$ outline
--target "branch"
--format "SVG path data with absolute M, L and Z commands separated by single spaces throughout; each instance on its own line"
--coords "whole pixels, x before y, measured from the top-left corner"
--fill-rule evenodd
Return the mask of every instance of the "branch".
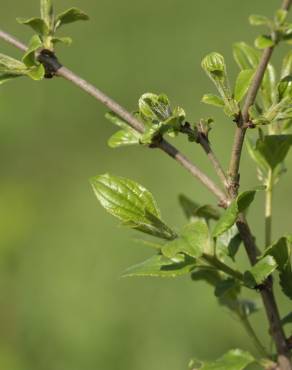
M 214 169 L 221 181 L 225 188 L 228 189 L 228 180 L 224 170 L 222 166 L 217 157 L 213 151 L 211 145 L 209 141 L 204 135 L 200 134 L 198 139 L 199 143 L 200 144 L 207 155 L 214 168 Z
M 143 134 L 144 128 L 141 122 L 134 117 L 131 113 L 126 110 L 111 98 L 109 97 L 100 90 L 65 67 L 60 65 L 56 59 L 51 56 L 53 55 L 43 53 L 39 56 L 42 62 L 56 71 L 56 75 L 60 76 L 69 81 L 90 95 L 103 104 L 109 109 L 114 112 L 126 121 L 132 128 Z M 177 149 L 165 140 L 163 140 L 155 146 L 159 148 L 175 160 L 196 178 L 218 198 L 220 205 L 227 206 L 228 203 L 224 192 L 206 175 L 194 164 Z M 25 52 L 27 50 L 27 46 L 9 34 L 0 30 L 0 38 L 12 45 Z
M 270 47 L 265 49 L 263 53 L 254 77 L 250 87 L 248 91 L 244 106 L 243 107 L 240 121 L 236 129 L 232 150 L 230 163 L 228 172 L 230 177 L 231 183 L 230 190 L 233 197 L 236 197 L 239 184 L 239 170 L 242 150 L 246 132 L 247 128 L 246 124 L 248 123 L 249 117 L 249 109 L 254 103 L 263 79 L 266 69 L 273 53 L 274 47 Z M 288 11 L 291 8 L 292 0 L 283 0 L 282 6 L 281 8 Z

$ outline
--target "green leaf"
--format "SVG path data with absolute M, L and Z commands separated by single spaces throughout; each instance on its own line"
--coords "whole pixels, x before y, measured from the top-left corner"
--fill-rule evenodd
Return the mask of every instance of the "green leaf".
M 259 62 L 260 56 L 258 51 L 244 42 L 238 42 L 240 43 L 235 43 L 233 46 L 233 56 L 236 62 L 241 70 L 251 69 L 255 69 L 257 66 Z
M 39 36 L 38 35 L 34 35 L 31 39 L 29 44 L 27 52 L 25 54 L 22 59 L 23 63 L 28 67 L 32 67 L 40 64 L 36 61 L 35 54 L 35 52 L 42 47 L 42 42 Z
M 282 237 L 277 241 L 267 248 L 263 256 L 269 255 L 273 257 L 277 263 L 277 268 L 279 272 L 280 285 L 284 294 L 292 300 L 292 279 L 291 256 L 291 244 L 292 240 L 290 235 L 285 235 L 287 236 Z
M 155 123 L 163 122 L 167 120 L 172 116 L 172 112 L 169 100 L 165 94 L 158 95 L 151 93 L 144 93 L 139 100 L 139 110 L 144 117 Z
M 10 74 L 10 73 L 18 75 L 22 75 L 26 74 L 27 69 L 25 65 L 21 62 L 13 58 L 3 54 L 0 54 L 0 73 L 6 74 Z
M 93 178 L 91 181 L 95 194 L 100 203 L 108 212 L 122 221 L 124 225 L 161 238 L 171 240 L 177 236 L 160 218 L 160 212 L 152 195 L 147 189 L 133 181 L 122 177 L 118 177 L 107 174 Z
M 263 283 L 268 277 L 277 267 L 277 263 L 273 257 L 269 255 L 261 259 L 249 270 L 244 273 L 244 278 L 245 284 L 247 287 L 254 288 Z
M 108 143 L 109 147 L 114 148 L 122 146 L 135 145 L 140 143 L 140 135 L 134 130 L 129 129 L 127 130 L 122 130 L 118 131 L 109 138 Z
M 140 142 L 141 134 L 136 131 L 129 126 L 127 122 L 114 113 L 110 112 L 105 115 L 106 118 L 114 124 L 122 129 L 114 134 L 108 141 L 108 145 L 113 148 L 115 148 L 121 146 L 132 145 L 141 143 Z
M 39 66 L 35 66 L 29 69 L 28 76 L 32 78 L 33 80 L 38 81 L 43 79 L 45 75 L 45 69 L 43 65 L 41 64 L 37 65 Z
M 283 9 L 278 9 L 275 14 L 275 22 L 277 26 L 279 26 L 283 25 L 287 17 L 288 13 L 288 11 Z
M 292 273 L 291 262 L 289 261 L 284 268 L 279 274 L 280 281 L 280 285 L 285 295 L 292 300 Z
M 263 80 L 261 87 L 261 94 L 263 102 L 265 109 L 268 109 L 272 104 L 276 102 L 276 75 L 275 68 L 270 64 L 268 64 Z
M 236 298 L 240 291 L 240 285 L 238 281 L 232 278 L 228 278 L 220 281 L 216 286 L 215 291 L 215 295 L 217 298 L 221 298 L 225 296 L 233 297 Z
M 179 254 L 183 253 L 189 256 L 196 258 L 200 257 L 209 247 L 209 231 L 206 222 L 202 220 L 199 220 L 184 227 L 181 232 L 179 238 L 169 242 L 164 245 L 161 250 L 163 255 L 169 258 L 173 258 Z
M 190 273 L 195 267 L 195 260 L 189 257 L 185 256 L 178 256 L 174 261 L 159 254 L 152 257 L 141 263 L 135 265 L 129 268 L 123 273 L 123 277 L 172 277 L 172 278 L 186 274 Z
M 81 20 L 85 20 L 83 21 L 89 20 L 89 16 L 81 10 L 77 8 L 70 8 L 57 16 L 56 18 L 55 25 L 55 29 L 57 29 L 62 26 L 66 24 L 68 24 Z
M 201 102 L 207 104 L 219 107 L 224 107 L 224 102 L 222 98 L 216 95 L 212 94 L 206 94 L 202 97 Z
M 291 324 L 292 322 L 292 312 L 291 312 L 288 314 L 281 320 L 282 326 L 289 324 Z
M 211 269 L 208 266 L 204 267 L 197 268 L 192 272 L 191 277 L 193 281 L 204 281 L 214 287 L 216 287 L 221 280 L 222 280 L 222 276 L 221 275 L 217 270 Z
M 287 55 L 284 57 L 282 66 L 281 75 L 281 79 L 282 79 L 290 75 L 292 75 L 292 51 L 289 51 Z
M 235 224 L 233 226 L 217 238 L 216 243 L 216 254 L 220 256 L 222 255 L 223 259 L 226 256 L 230 257 L 233 261 L 235 261 L 235 257 L 237 253 L 242 240 L 240 236 L 237 228 Z
M 273 47 L 275 44 L 271 37 L 272 36 L 266 35 L 261 35 L 257 37 L 255 41 L 255 46 L 259 49 L 263 49 L 271 47 Z
M 249 18 L 249 23 L 254 26 L 268 25 L 268 27 L 271 23 L 271 21 L 266 16 L 260 15 L 251 15 Z
M 31 18 L 29 19 L 17 18 L 17 22 L 21 24 L 27 25 L 31 27 L 37 34 L 42 35 L 46 35 L 49 33 L 49 29 L 48 26 L 44 20 L 40 18 Z
M 251 156 L 262 170 L 266 171 L 270 169 L 274 171 L 278 165 L 282 163 L 286 157 L 292 144 L 292 135 L 265 135 L 264 137 L 260 137 L 257 141 L 255 147 L 249 141 L 248 149 Z
M 229 350 L 225 355 L 213 362 L 209 362 L 201 363 L 201 367 L 196 367 L 197 370 L 243 370 L 249 365 L 255 361 L 253 357 L 250 353 L 243 351 L 239 349 Z M 194 361 L 194 363 L 198 363 L 200 361 Z
M 53 31 L 54 23 L 54 11 L 53 7 L 52 2 L 51 0 L 41 0 L 40 3 L 40 7 L 41 17 L 46 24 L 49 30 L 52 31 Z
M 66 45 L 66 46 L 70 46 L 72 43 L 72 38 L 70 37 L 53 37 L 51 40 L 51 41 L 53 44 L 62 43 Z
M 201 65 L 203 69 L 215 85 L 218 91 L 224 102 L 224 108 L 225 106 L 224 112 L 229 116 L 236 116 L 239 112 L 239 108 L 237 102 L 233 99 L 233 95 L 231 91 L 227 75 L 226 67 L 224 58 L 220 53 L 213 52 L 204 57 L 202 61 Z
M 242 70 L 239 74 L 237 78 L 235 86 L 234 97 L 237 102 L 239 102 L 243 99 L 247 92 L 250 86 L 254 76 L 255 71 L 252 69 L 248 69 L 246 70 Z
M 213 238 L 217 238 L 233 226 L 237 219 L 239 213 L 244 212 L 249 206 L 253 202 L 256 191 L 247 191 L 239 194 L 238 196 L 230 205 L 225 211 L 217 223 L 213 231 L 212 236 Z
M 205 205 L 201 206 L 198 204 L 194 202 L 184 195 L 180 194 L 182 195 L 179 195 L 179 202 L 185 214 L 187 219 L 191 220 L 193 219 L 202 218 L 206 220 L 207 222 L 210 220 L 217 220 L 220 218 L 221 214 L 216 208 L 211 205 Z
M 269 255 L 273 257 L 277 263 L 278 267 L 279 271 L 280 270 L 284 269 L 287 263 L 289 262 L 290 258 L 290 244 L 287 239 L 287 237 L 282 237 L 266 249 L 263 255 L 263 257 L 267 256 Z

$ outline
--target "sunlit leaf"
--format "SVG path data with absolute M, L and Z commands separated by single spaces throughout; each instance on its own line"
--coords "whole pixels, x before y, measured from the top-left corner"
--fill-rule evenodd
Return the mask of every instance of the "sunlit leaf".
M 177 256 L 176 260 L 172 260 L 162 255 L 159 254 L 152 257 L 141 263 L 135 265 L 129 268 L 123 273 L 123 277 L 168 277 L 172 278 L 186 274 L 190 273 L 194 269 L 196 265 L 195 260 L 189 257 L 185 256 Z
M 239 213 L 244 212 L 249 206 L 253 202 L 256 191 L 247 191 L 239 194 L 238 196 L 230 205 L 225 211 L 217 223 L 212 233 L 213 238 L 217 238 L 233 226 L 237 219 Z
M 266 35 L 261 35 L 257 37 L 255 41 L 255 46 L 259 49 L 263 49 L 267 48 L 272 47 L 275 45 L 273 40 L 272 40 L 270 36 Z
M 236 81 L 234 95 L 235 100 L 239 102 L 243 99 L 247 92 L 252 82 L 255 71 L 252 69 L 248 69 L 246 70 L 242 70 L 239 74 Z
M 34 35 L 31 39 L 29 44 L 28 49 L 22 59 L 23 63 L 28 67 L 31 67 L 36 65 L 39 64 L 36 60 L 35 56 L 35 52 L 42 47 L 42 42 L 39 36 L 38 35 Z
M 178 238 L 165 244 L 162 248 L 162 254 L 169 258 L 173 258 L 177 255 L 183 253 L 195 258 L 200 257 L 209 247 L 209 232 L 207 224 L 204 220 L 199 220 L 190 224 L 189 224 L 183 228 Z
M 205 94 L 202 98 L 201 100 L 203 103 L 219 107 L 224 107 L 224 102 L 222 98 L 216 95 L 212 94 Z
M 244 273 L 244 277 L 245 285 L 251 288 L 255 288 L 259 285 L 263 283 L 268 277 L 277 267 L 277 263 L 273 257 L 269 255 L 268 255 L 258 261 L 252 268 Z
M 253 357 L 250 353 L 237 349 L 228 351 L 224 356 L 213 362 L 209 362 L 201 363 L 201 367 L 196 367 L 196 370 L 244 370 L 247 366 L 255 361 Z M 194 360 L 194 364 L 201 362 L 199 361 Z
M 31 18 L 29 19 L 17 18 L 18 23 L 30 26 L 34 31 L 40 35 L 47 35 L 49 31 L 48 25 L 46 23 L 43 19 L 39 18 Z
M 85 20 L 83 21 L 89 20 L 89 16 L 81 10 L 77 8 L 71 8 L 59 14 L 56 18 L 55 25 L 55 29 L 57 29 L 62 26 L 66 24 L 68 24 L 81 20 Z
M 160 218 L 160 212 L 151 193 L 139 184 L 131 180 L 122 177 L 118 177 L 107 174 L 93 178 L 91 181 L 95 194 L 100 203 L 108 212 L 122 221 L 124 225 L 152 235 L 166 239 L 175 239 L 176 235 Z

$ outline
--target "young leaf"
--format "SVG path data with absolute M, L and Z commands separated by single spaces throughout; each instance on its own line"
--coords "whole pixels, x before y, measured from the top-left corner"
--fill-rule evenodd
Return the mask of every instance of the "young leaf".
M 41 64 L 38 65 L 33 67 L 29 69 L 28 73 L 27 73 L 29 77 L 36 81 L 42 80 L 44 78 L 45 72 L 44 66 Z
M 223 99 L 216 95 L 212 94 L 206 94 L 202 97 L 201 102 L 207 104 L 219 107 L 224 107 L 225 104 L 224 103 Z
M 250 353 L 237 349 L 228 351 L 225 355 L 213 362 L 209 362 L 201 363 L 201 367 L 196 367 L 197 370 L 243 370 L 249 365 L 255 361 L 253 357 Z M 195 363 L 201 362 L 194 360 L 194 364 Z
M 178 256 L 174 261 L 162 255 L 159 254 L 152 257 L 141 263 L 135 265 L 129 268 L 124 272 L 122 276 L 125 277 L 172 277 L 172 278 L 186 274 L 190 273 L 194 269 L 196 265 L 195 260 L 189 257 L 185 256 Z
M 262 138 L 258 139 L 255 147 L 250 146 L 249 150 L 250 150 L 253 158 L 262 169 L 270 169 L 274 171 L 278 165 L 282 163 L 286 157 L 292 144 L 292 135 L 267 135 Z
M 222 277 L 220 273 L 217 270 L 211 269 L 207 266 L 205 268 L 201 267 L 194 270 L 191 275 L 191 279 L 194 281 L 204 281 L 214 287 L 215 287 L 219 284 L 218 283 L 222 281 Z
M 129 126 L 124 120 L 114 113 L 112 112 L 108 112 L 105 116 L 106 118 L 114 124 L 122 129 L 114 134 L 108 141 L 108 145 L 112 148 L 115 148 L 121 146 L 139 144 L 140 142 L 141 134 L 136 131 L 130 127 Z
M 268 277 L 277 267 L 277 263 L 273 257 L 268 255 L 261 259 L 249 270 L 244 273 L 244 278 L 245 284 L 247 287 L 254 288 L 263 283 Z
M 292 300 L 292 271 L 291 262 L 290 260 L 280 272 L 279 275 L 280 281 L 280 285 L 284 294 L 291 300 Z
M 154 123 L 158 124 L 159 122 L 163 122 L 167 120 L 172 116 L 172 112 L 169 100 L 165 94 L 158 95 L 151 93 L 144 93 L 139 100 L 139 110 L 142 115 L 147 119 L 148 119 Z
M 289 324 L 291 324 L 292 322 L 292 312 L 290 312 L 290 313 L 285 316 L 286 317 L 283 317 L 281 321 L 282 325 L 283 326 Z
M 267 256 L 269 255 L 273 257 L 277 263 L 278 267 L 279 271 L 280 270 L 284 269 L 287 263 L 289 263 L 290 257 L 290 244 L 287 239 L 287 237 L 281 237 L 281 238 L 266 249 L 263 255 L 263 257 Z
M 214 52 L 207 55 L 202 61 L 201 65 L 204 70 L 210 79 L 212 80 L 224 102 L 225 107 L 224 112 L 229 116 L 234 116 L 238 114 L 239 110 L 237 103 L 233 98 L 232 93 L 230 89 L 226 68 L 224 57 L 218 53 Z
M 7 74 L 17 74 L 22 75 L 26 74 L 27 70 L 26 66 L 21 62 L 15 59 L 3 54 L 0 54 L 0 73 Z
M 205 205 L 201 206 L 198 204 L 194 202 L 184 195 L 180 194 L 182 195 L 179 195 L 179 202 L 185 214 L 187 219 L 191 220 L 193 219 L 202 218 L 206 220 L 207 222 L 212 219 L 214 220 L 218 220 L 219 219 L 221 215 L 219 211 L 216 208 L 211 205 Z
M 41 17 L 46 24 L 49 30 L 52 31 L 53 31 L 54 21 L 54 12 L 52 2 L 52 0 L 41 0 L 40 5 L 40 9 Z
M 282 79 L 290 75 L 292 75 L 292 51 L 289 51 L 287 55 L 284 57 L 282 66 L 281 75 L 281 79 Z
M 118 131 L 109 138 L 108 143 L 109 147 L 114 148 L 116 148 L 122 146 L 135 145 L 140 143 L 140 135 L 137 131 L 130 129 L 126 130 L 122 130 Z
M 283 9 L 278 9 L 275 14 L 275 22 L 278 27 L 282 25 L 285 21 L 287 17 L 288 13 L 288 11 Z
M 209 231 L 206 222 L 202 220 L 199 220 L 184 227 L 181 232 L 179 238 L 169 242 L 164 245 L 161 250 L 163 255 L 169 258 L 173 258 L 179 254 L 183 253 L 189 256 L 196 258 L 200 257 L 209 247 Z
M 91 181 L 95 194 L 100 203 L 108 212 L 122 221 L 124 225 L 158 237 L 170 240 L 174 239 L 176 235 L 160 218 L 160 212 L 151 193 L 142 186 L 131 180 L 122 177 L 118 177 L 107 174 L 93 178 Z
M 257 66 L 259 62 L 260 56 L 258 51 L 244 42 L 238 42 L 240 43 L 235 43 L 233 46 L 233 56 L 236 62 L 241 70 L 251 69 L 255 69 Z
M 35 53 L 38 49 L 42 47 L 42 42 L 39 36 L 38 35 L 34 35 L 31 39 L 29 44 L 27 52 L 25 54 L 22 59 L 23 63 L 28 67 L 32 67 L 40 64 L 35 60 Z
M 243 99 L 247 92 L 253 79 L 255 71 L 252 69 L 248 69 L 246 70 L 242 70 L 239 74 L 237 78 L 235 86 L 234 97 L 237 102 L 239 102 Z
M 242 241 L 242 240 L 237 229 L 236 225 L 234 225 L 224 233 L 217 238 L 216 243 L 216 254 L 223 257 L 228 256 L 234 261 L 240 245 Z
M 42 35 L 46 35 L 49 33 L 49 29 L 48 26 L 44 20 L 40 18 L 31 18 L 29 19 L 17 18 L 17 22 L 21 24 L 27 25 L 31 27 L 37 34 Z
M 249 18 L 249 23 L 254 26 L 268 25 L 268 27 L 271 23 L 271 21 L 266 16 L 260 15 L 251 15 Z
M 257 37 L 255 41 L 255 46 L 259 49 L 263 49 L 271 47 L 273 47 L 275 44 L 271 37 L 272 36 L 265 35 L 261 35 Z
M 62 43 L 66 45 L 66 46 L 70 46 L 72 43 L 72 38 L 68 37 L 54 37 L 50 39 L 53 44 Z
M 56 19 L 55 24 L 55 28 L 56 30 L 60 27 L 66 24 L 68 24 L 81 20 L 85 20 L 83 21 L 89 20 L 89 16 L 81 10 L 77 8 L 70 8 L 57 16 Z
M 212 233 L 212 238 L 217 238 L 233 226 L 237 218 L 239 213 L 243 212 L 247 209 L 254 199 L 256 191 L 247 191 L 239 194 L 238 196 L 230 205 L 225 211 L 217 223 Z

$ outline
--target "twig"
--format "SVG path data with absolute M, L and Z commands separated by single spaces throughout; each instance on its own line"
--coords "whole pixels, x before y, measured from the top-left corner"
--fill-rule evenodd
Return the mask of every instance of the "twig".
M 249 109 L 254 103 L 262 81 L 267 67 L 275 47 L 271 47 L 264 50 L 264 51 L 245 101 L 241 116 L 236 129 L 228 173 L 230 177 L 230 185 L 229 189 L 230 193 L 233 198 L 237 196 L 239 184 L 239 171 L 241 155 L 247 127 L 246 123 L 249 121 Z M 280 370 L 292 370 L 291 356 L 281 323 L 278 308 L 275 299 L 271 279 L 270 284 L 266 284 L 264 288 L 260 293 L 263 301 L 270 328 L 270 332 L 275 342 L 278 355 L 278 362 Z M 237 226 L 241 236 L 251 264 L 253 265 L 257 262 L 258 250 L 251 232 L 246 220 L 242 213 L 237 220 Z M 292 0 L 284 0 L 282 4 L 282 9 L 287 10 L 291 7 Z
M 265 49 L 263 53 L 258 67 L 247 95 L 240 119 L 236 128 L 232 150 L 231 155 L 230 163 L 228 172 L 230 177 L 230 191 L 233 197 L 236 197 L 239 185 L 239 170 L 242 150 L 246 132 L 246 124 L 249 119 L 249 109 L 254 103 L 262 81 L 268 64 L 273 53 L 274 47 L 270 47 Z
M 237 194 L 239 179 L 239 169 L 240 163 L 243 144 L 246 132 L 246 125 L 249 119 L 249 109 L 254 103 L 268 64 L 271 58 L 274 48 L 275 47 L 270 47 L 265 49 L 263 53 L 254 77 L 250 87 L 248 91 L 244 106 L 242 110 L 241 118 L 236 129 L 233 146 L 232 150 L 230 163 L 228 172 L 231 180 L 230 190 L 234 198 Z M 282 7 L 283 10 L 289 10 L 292 4 L 292 0 L 283 0 Z
M 116 102 L 94 86 L 85 80 L 75 74 L 66 67 L 58 65 L 59 66 L 56 71 L 56 75 L 60 76 L 69 81 L 93 97 L 122 118 L 134 129 L 143 134 L 144 128 L 141 122 L 134 117 L 131 113 L 126 110 Z M 155 146 L 159 148 L 179 163 L 183 167 L 195 177 L 218 198 L 220 205 L 227 207 L 228 202 L 225 195 L 219 187 L 195 165 L 177 149 L 165 140 L 163 140 Z M 0 38 L 23 51 L 27 51 L 27 46 L 9 34 L 1 30 L 0 31 Z M 42 55 L 42 60 L 46 62 L 52 68 L 56 68 L 56 60 L 49 55 Z
M 214 169 L 221 181 L 225 188 L 228 189 L 229 186 L 227 177 L 223 168 L 217 157 L 213 151 L 210 143 L 208 139 L 203 135 L 199 135 L 198 139 L 200 144 L 207 155 L 214 168 Z

